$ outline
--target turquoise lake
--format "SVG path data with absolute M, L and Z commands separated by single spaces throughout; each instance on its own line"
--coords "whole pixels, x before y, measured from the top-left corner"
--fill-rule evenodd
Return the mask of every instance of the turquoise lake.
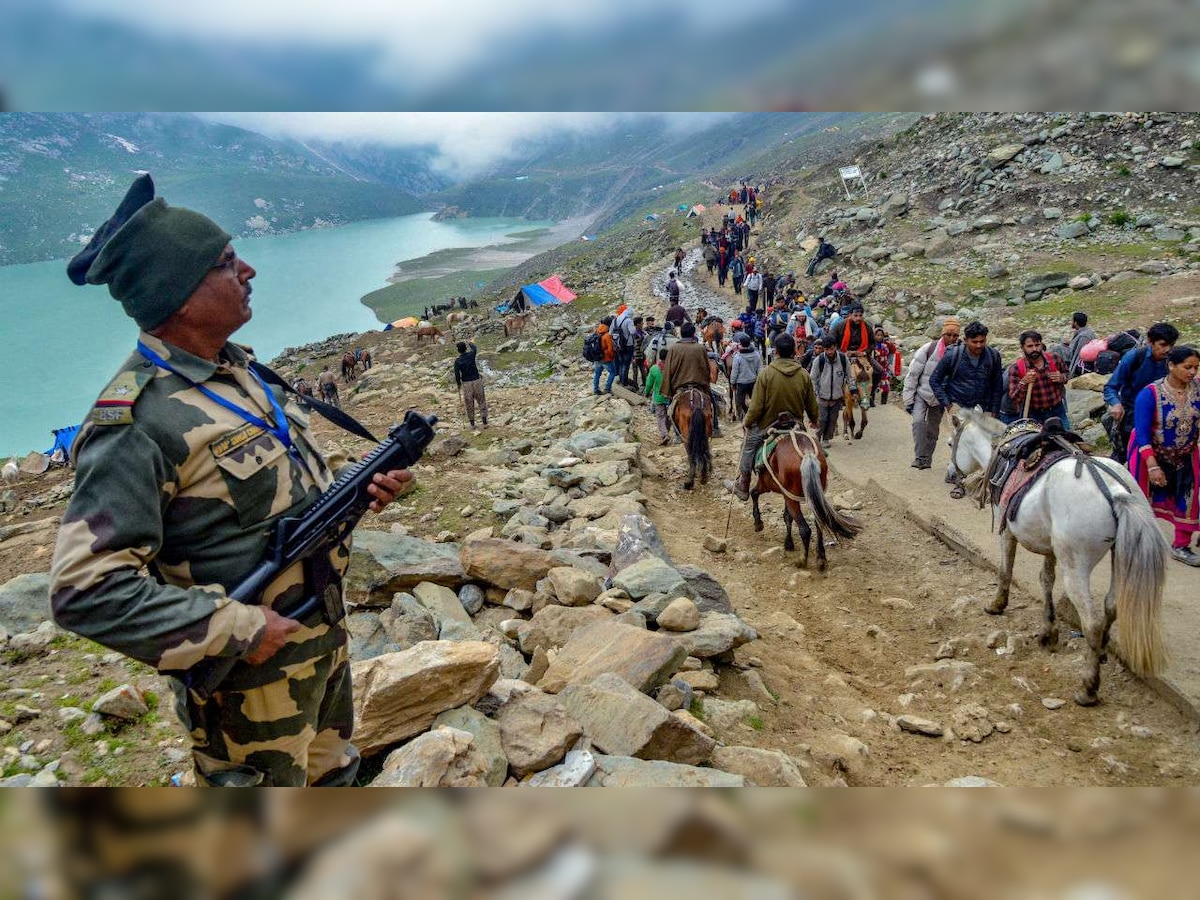
M 378 329 L 381 324 L 359 298 L 386 285 L 398 262 L 419 258 L 440 249 L 478 247 L 506 243 L 506 235 L 552 224 L 518 219 L 476 219 L 433 222 L 431 212 L 284 235 L 235 239 L 237 252 L 257 270 L 252 300 L 253 318 L 233 339 L 253 346 L 260 359 L 269 360 L 285 348 L 313 342 L 337 333 Z M 65 260 L 0 267 L 0 303 L 5 351 L 11 354 L 10 381 L 0 393 L 0 458 L 49 448 L 53 443 L 52 429 L 79 423 L 117 367 L 134 348 L 138 329 L 102 286 L 75 287 L 65 275 Z

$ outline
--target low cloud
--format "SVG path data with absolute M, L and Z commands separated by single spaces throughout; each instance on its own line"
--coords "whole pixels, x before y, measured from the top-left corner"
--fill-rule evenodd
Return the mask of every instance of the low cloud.
M 624 123 L 653 119 L 674 130 L 685 132 L 704 129 L 732 114 L 724 113 L 507 113 L 304 113 L 271 113 L 233 112 L 201 114 L 208 120 L 224 122 L 274 137 L 290 137 L 303 141 L 347 142 L 435 148 L 438 157 L 435 166 L 455 177 L 476 174 L 516 154 L 519 144 L 554 133 L 588 134 L 619 127 Z

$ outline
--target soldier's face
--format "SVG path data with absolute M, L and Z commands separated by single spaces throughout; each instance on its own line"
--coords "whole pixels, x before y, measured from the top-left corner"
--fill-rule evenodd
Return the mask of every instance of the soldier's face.
M 226 338 L 251 319 L 250 297 L 252 290 L 249 282 L 256 274 L 256 270 L 238 256 L 231 245 L 227 245 L 212 268 L 188 300 L 184 308 L 192 323 L 214 334 L 223 334 Z

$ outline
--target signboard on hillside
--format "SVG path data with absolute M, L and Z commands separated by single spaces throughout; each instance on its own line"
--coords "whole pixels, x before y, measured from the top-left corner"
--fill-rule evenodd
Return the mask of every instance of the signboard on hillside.
M 857 187 L 861 189 L 863 195 L 868 196 L 865 177 L 859 165 L 848 166 L 840 167 L 839 172 L 843 185 L 848 200 L 852 199 L 851 186 L 852 182 L 857 182 Z

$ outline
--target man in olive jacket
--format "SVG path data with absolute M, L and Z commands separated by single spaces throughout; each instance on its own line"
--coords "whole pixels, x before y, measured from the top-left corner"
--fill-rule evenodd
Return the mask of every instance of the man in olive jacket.
M 749 499 L 750 479 L 756 455 L 764 440 L 764 432 L 782 412 L 788 412 L 800 422 L 806 415 L 812 428 L 816 428 L 818 417 L 817 397 L 809 374 L 794 360 L 795 342 L 791 335 L 784 334 L 775 339 L 775 359 L 761 371 L 755 383 L 748 409 L 743 421 L 745 432 L 737 482 L 726 482 L 726 486 L 741 500 Z

